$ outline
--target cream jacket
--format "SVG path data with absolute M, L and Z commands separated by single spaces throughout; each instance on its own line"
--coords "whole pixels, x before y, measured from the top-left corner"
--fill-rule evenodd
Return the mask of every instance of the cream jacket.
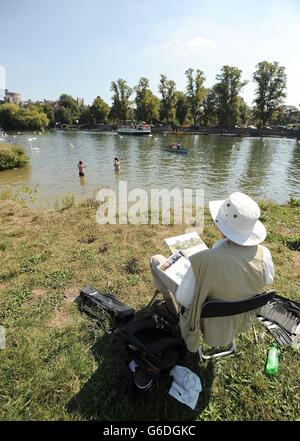
M 231 301 L 242 300 L 263 292 L 265 285 L 265 279 L 262 248 L 260 245 L 247 247 L 238 245 L 228 240 L 218 247 L 200 252 L 190 257 L 191 263 L 196 280 L 196 290 L 192 305 L 180 318 L 181 333 L 190 351 L 196 352 L 201 343 L 201 332 L 205 342 L 212 346 L 224 346 L 230 344 L 238 333 L 247 331 L 251 324 L 251 320 L 257 312 L 250 312 L 229 317 L 209 318 L 200 320 L 202 305 L 208 299 Z

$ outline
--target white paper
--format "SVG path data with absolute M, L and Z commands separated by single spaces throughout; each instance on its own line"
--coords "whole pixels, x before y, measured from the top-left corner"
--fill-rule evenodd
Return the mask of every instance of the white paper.
M 184 255 L 188 257 L 200 251 L 206 250 L 208 248 L 206 245 L 196 232 L 191 232 L 193 233 L 189 233 L 169 238 L 165 239 L 165 242 L 170 249 L 173 254 L 177 251 L 182 251 Z
M 190 261 L 180 253 L 176 252 L 169 257 L 166 262 L 164 262 L 158 266 L 158 267 L 166 277 L 172 280 L 178 286 L 179 286 L 184 276 L 187 272 L 191 265 Z M 167 268 L 165 267 L 170 266 Z

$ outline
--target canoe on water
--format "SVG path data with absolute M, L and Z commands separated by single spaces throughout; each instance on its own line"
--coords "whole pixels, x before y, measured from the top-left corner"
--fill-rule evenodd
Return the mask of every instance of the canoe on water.
M 165 150 L 172 153 L 186 154 L 188 153 L 188 149 L 182 147 L 178 144 L 172 144 L 165 147 Z
M 178 150 L 172 149 L 168 149 L 167 147 L 166 151 L 173 153 L 180 154 L 187 154 L 188 152 L 188 150 L 186 149 L 176 149 Z

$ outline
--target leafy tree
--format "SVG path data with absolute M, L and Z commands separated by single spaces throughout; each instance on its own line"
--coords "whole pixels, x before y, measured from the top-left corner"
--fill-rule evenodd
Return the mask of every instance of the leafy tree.
M 37 106 L 33 106 L 30 110 L 30 108 L 21 108 L 14 104 L 6 103 L 0 106 L 0 125 L 3 129 L 8 130 L 38 130 L 48 126 L 49 121 L 46 114 L 38 110 Z
M 153 94 L 149 87 L 149 81 L 146 77 L 141 77 L 138 84 L 134 89 L 136 95 L 135 99 L 136 109 L 136 119 L 139 121 L 144 121 L 149 123 L 153 123 L 159 121 L 159 107 L 160 103 L 158 98 Z
M 71 109 L 63 106 L 58 106 L 55 110 L 55 119 L 58 123 L 63 124 L 71 124 L 76 121 L 73 113 Z
M 257 86 L 256 91 L 256 97 L 254 101 L 254 112 L 258 126 L 264 126 L 271 121 L 275 113 L 283 103 L 283 101 L 286 96 L 285 92 L 287 79 L 285 67 L 281 66 L 276 62 L 271 63 L 266 61 L 262 61 L 256 66 L 256 70 L 253 75 L 253 79 Z
M 247 83 L 247 81 L 242 81 L 241 78 L 242 71 L 236 67 L 226 65 L 221 68 L 221 73 L 216 76 L 217 82 L 215 89 L 217 97 L 218 107 L 217 113 L 218 113 L 219 124 L 223 127 L 228 128 L 232 128 L 238 123 L 240 115 L 240 111 L 239 107 L 240 103 L 240 99 L 239 94 L 241 90 Z
M 244 125 L 248 125 L 252 118 L 252 111 L 251 109 L 242 97 L 239 97 L 239 120 L 238 122 Z
M 113 81 L 111 84 L 111 89 L 114 93 L 112 98 L 113 102 L 112 107 L 110 113 L 110 118 L 119 121 L 127 121 L 130 117 L 131 105 L 130 98 L 132 94 L 132 89 L 128 86 L 126 81 L 120 78 L 117 82 Z
M 42 112 L 40 112 L 36 110 L 28 110 L 22 109 L 19 113 L 21 121 L 24 129 L 33 130 L 38 130 L 44 127 L 48 126 L 49 121 L 46 114 Z
M 74 124 L 75 122 L 79 117 L 80 113 L 80 109 L 76 100 L 71 96 L 66 94 L 62 94 L 59 99 L 57 108 L 55 110 L 55 119 L 62 124 Z
M 160 104 L 160 119 L 163 123 L 164 120 L 168 124 L 173 121 L 175 121 L 176 107 L 176 83 L 172 80 L 168 80 L 166 75 L 161 74 L 160 77 L 161 77 L 159 85 L 159 92 L 162 98 Z
M 278 125 L 299 125 L 300 123 L 300 111 L 297 107 L 288 105 L 282 105 L 275 114 L 274 117 L 272 121 L 273 122 Z
M 109 106 L 101 97 L 97 96 L 97 97 L 90 108 L 90 112 L 96 123 L 105 123 L 109 114 L 110 110 Z
M 71 109 L 74 114 L 77 112 L 78 112 L 78 103 L 71 95 L 63 94 L 59 97 L 59 103 L 58 101 L 59 106 L 63 106 L 63 107 Z
M 46 114 L 47 117 L 49 122 L 48 126 L 54 126 L 55 124 L 55 118 L 54 111 L 56 103 L 52 102 L 46 102 L 42 103 L 37 101 L 38 102 L 32 102 L 30 99 L 27 104 L 22 106 L 23 109 L 27 109 L 28 110 Z
M 49 125 L 54 126 L 55 124 L 54 106 L 54 105 L 50 103 L 46 103 L 42 105 L 42 111 L 46 114 L 49 121 Z
M 195 127 L 200 121 L 200 117 L 203 109 L 202 108 L 204 99 L 207 93 L 206 88 L 203 86 L 205 79 L 204 73 L 201 70 L 197 69 L 195 73 L 195 78 L 194 75 L 194 69 L 189 68 L 185 73 L 187 80 L 187 95 L 189 98 L 189 102 L 194 125 Z
M 190 108 L 189 103 L 188 97 L 182 92 L 177 92 L 176 95 L 176 117 L 178 121 L 181 126 L 188 121 Z
M 13 130 L 18 128 L 18 113 L 20 109 L 17 105 L 9 103 L 6 103 L 0 106 L 0 127 L 1 127 L 5 130 Z
M 203 115 L 202 120 L 204 125 L 208 126 L 209 125 L 217 125 L 218 121 L 218 98 L 216 88 L 216 86 L 211 87 L 213 88 L 207 90 L 207 93 L 204 99 L 203 104 Z
M 93 127 L 96 123 L 96 121 L 92 111 L 91 112 L 91 107 L 86 107 L 81 113 L 79 119 L 80 124 L 83 124 L 88 126 L 89 127 Z

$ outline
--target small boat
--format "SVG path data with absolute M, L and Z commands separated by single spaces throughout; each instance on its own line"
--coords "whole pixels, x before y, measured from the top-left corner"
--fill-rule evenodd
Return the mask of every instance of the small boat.
M 188 153 L 188 149 L 184 148 L 178 143 L 174 144 L 171 144 L 165 147 L 166 151 L 173 153 L 186 154 Z

